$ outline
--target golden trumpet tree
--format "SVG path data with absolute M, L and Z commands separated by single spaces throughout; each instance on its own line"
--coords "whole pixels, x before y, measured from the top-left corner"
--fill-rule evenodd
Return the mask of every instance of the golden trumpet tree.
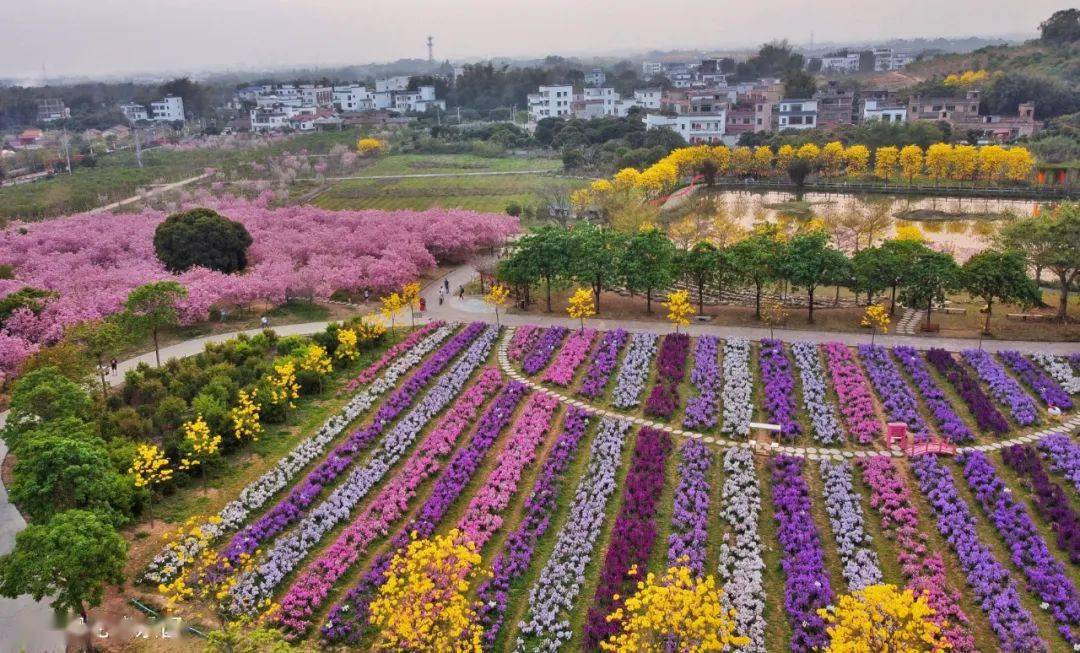
M 505 305 L 509 297 L 510 291 L 505 285 L 499 284 L 493 284 L 484 298 L 486 302 L 493 306 L 497 325 L 499 322 L 499 308 Z
M 578 319 L 583 330 L 584 319 L 594 316 L 596 314 L 592 292 L 587 288 L 578 288 L 569 299 L 567 307 L 567 312 L 570 317 Z
M 847 175 L 853 177 L 858 177 L 863 175 L 867 172 L 870 155 L 868 148 L 860 143 L 849 147 L 844 151 L 843 156 L 846 167 Z
M 899 151 L 899 164 L 904 176 L 908 179 L 909 184 L 913 182 L 914 178 L 922 172 L 923 162 L 923 150 L 917 145 L 911 145 L 906 146 Z
M 899 161 L 899 149 L 893 146 L 877 147 L 875 153 L 875 175 L 883 180 L 887 183 L 891 177 L 895 174 Z
M 877 653 L 943 653 L 951 648 L 942 634 L 940 626 L 933 621 L 934 611 L 927 603 L 925 596 L 916 597 L 911 589 L 899 590 L 893 585 L 872 585 L 848 595 L 841 596 L 835 605 L 818 611 L 825 621 L 829 640 L 827 651 L 831 653 L 860 653 L 868 650 Z
M 953 149 L 951 145 L 944 143 L 934 143 L 927 148 L 925 156 L 925 165 L 928 176 L 937 184 L 940 180 L 949 178 L 952 166 L 953 158 Z
M 667 319 L 675 325 L 677 334 L 679 331 L 679 327 L 689 325 L 689 319 L 694 313 L 694 308 L 689 299 L 689 293 L 685 289 L 669 293 L 667 302 L 662 303 L 663 307 L 668 310 Z

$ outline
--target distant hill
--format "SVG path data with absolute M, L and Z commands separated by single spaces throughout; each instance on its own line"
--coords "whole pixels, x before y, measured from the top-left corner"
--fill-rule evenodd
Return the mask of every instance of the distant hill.
M 1080 84 L 1080 44 L 1047 44 L 1035 39 L 1019 45 L 988 46 L 966 53 L 945 54 L 921 59 L 906 67 L 904 73 L 918 82 L 968 70 L 982 70 L 1042 76 L 1059 80 L 1073 86 Z

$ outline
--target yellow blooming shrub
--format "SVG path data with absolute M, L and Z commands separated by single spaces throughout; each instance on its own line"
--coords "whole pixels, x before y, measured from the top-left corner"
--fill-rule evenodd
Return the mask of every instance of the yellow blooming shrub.
M 609 621 L 620 623 L 620 630 L 607 641 L 601 643 L 602 650 L 618 653 L 636 653 L 650 651 L 709 652 L 729 651 L 748 644 L 748 638 L 735 635 L 735 611 L 723 609 L 723 594 L 712 575 L 701 578 L 693 575 L 687 566 L 671 567 L 659 579 L 651 572 L 644 581 L 638 582 L 636 592 L 608 616 Z
M 183 447 L 185 454 L 177 467 L 181 470 L 188 470 L 204 463 L 219 452 L 221 440 L 221 436 L 212 434 L 209 426 L 200 413 L 193 422 L 186 422 L 182 425 L 183 437 Z
M 830 641 L 827 650 L 831 653 L 917 653 L 921 652 L 940 653 L 950 648 L 938 625 L 932 621 L 934 611 L 923 596 L 916 597 L 910 589 L 898 590 L 895 585 L 878 584 L 841 597 L 836 605 L 818 611 L 826 623 Z
M 291 360 L 284 360 L 274 364 L 274 371 L 267 379 L 270 390 L 269 403 L 273 405 L 286 405 L 290 408 L 295 408 L 294 400 L 299 398 L 299 385 L 296 378 L 296 364 Z
M 616 173 L 613 179 L 615 187 L 620 190 L 627 190 L 635 188 L 638 184 L 638 180 L 640 177 L 640 173 L 636 168 L 628 167 L 620 170 Z
M 357 150 L 361 155 L 370 156 L 381 154 L 389 149 L 389 145 L 385 140 L 371 137 L 359 139 L 357 143 Z
M 169 462 L 162 450 L 154 444 L 140 444 L 137 448 L 135 457 L 132 462 L 129 472 L 133 477 L 135 486 L 152 488 L 171 479 L 174 471 L 169 467 Z
M 446 535 L 427 539 L 413 539 L 405 550 L 396 554 L 390 564 L 385 581 L 370 605 L 370 622 L 375 630 L 374 648 L 381 651 L 450 652 L 482 652 L 482 629 L 468 597 L 469 586 L 480 577 L 481 558 L 473 544 L 462 539 L 460 532 L 455 529 Z
M 353 329 L 341 328 L 337 332 L 337 345 L 334 356 L 337 358 L 350 361 L 354 361 L 359 357 L 358 342 L 358 337 L 356 333 Z
M 838 141 L 833 141 L 826 144 L 821 150 L 819 156 L 819 162 L 825 174 L 832 176 L 840 174 L 844 161 L 844 147 L 842 143 Z
M 899 151 L 897 147 L 893 146 L 883 146 L 875 149 L 875 169 L 874 171 L 876 176 L 887 181 L 895 173 L 899 160 Z
M 799 159 L 805 160 L 812 163 L 816 161 L 820 154 L 820 149 L 813 143 L 806 143 L 796 150 L 796 157 Z
M 846 171 L 848 176 L 856 177 L 864 175 L 867 171 L 869 162 L 870 154 L 869 150 L 866 146 L 859 144 L 851 146 L 844 150 L 843 157 L 846 167 Z
M 662 303 L 663 307 L 668 310 L 667 319 L 675 325 L 677 333 L 680 326 L 688 326 L 690 317 L 694 314 L 694 309 L 689 299 L 689 294 L 687 290 L 679 290 L 669 294 L 667 301 Z
M 260 420 L 261 405 L 256 401 L 256 391 L 252 390 L 250 394 L 244 390 L 239 390 L 236 405 L 230 410 L 230 417 L 234 437 L 239 441 L 251 440 L 256 442 L 263 431 Z
M 791 162 L 796 157 L 796 151 L 794 147 L 788 144 L 784 144 L 778 148 L 776 156 L 776 167 L 778 171 L 782 173 L 786 172 Z
M 1023 147 L 1015 146 L 1007 150 L 1005 156 L 1005 174 L 1007 178 L 1013 181 L 1022 181 L 1028 178 L 1031 174 L 1034 164 L 1034 159 L 1029 150 Z
M 166 608 L 169 612 L 178 613 L 182 611 L 181 606 L 195 601 L 212 608 L 222 622 L 227 619 L 231 592 L 241 577 L 254 572 L 259 551 L 250 554 L 242 553 L 235 563 L 215 549 L 207 538 L 199 552 L 185 560 L 184 572 L 170 582 L 158 584 L 158 592 L 166 599 Z M 260 612 L 271 607 L 270 599 L 264 599 L 257 607 Z

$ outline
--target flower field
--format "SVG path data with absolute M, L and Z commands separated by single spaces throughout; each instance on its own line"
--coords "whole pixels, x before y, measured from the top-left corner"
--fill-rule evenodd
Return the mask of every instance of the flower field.
M 828 644 L 827 621 L 820 612 L 851 593 L 886 582 L 924 596 L 953 651 L 1071 651 L 1080 638 L 1080 460 L 1074 360 L 1044 356 L 779 342 L 540 327 L 505 328 L 475 323 L 445 326 L 402 341 L 349 385 L 346 407 L 204 524 L 210 538 L 181 538 L 163 548 L 144 575 L 146 583 L 203 582 L 193 565 L 208 546 L 223 559 L 215 574 L 234 574 L 221 593 L 221 611 L 259 618 L 294 639 L 371 651 L 386 644 L 387 595 L 455 596 L 452 618 L 423 620 L 424 627 L 453 622 L 460 628 L 453 650 L 522 651 L 599 650 L 618 637 L 641 581 L 675 566 L 716 585 L 745 651 L 811 651 Z M 957 456 L 907 456 L 887 445 L 884 424 L 904 420 L 914 440 L 957 443 Z M 458 546 L 451 558 L 471 568 L 408 581 L 410 552 Z M 1049 412 L 1051 404 L 1067 411 L 1058 423 Z

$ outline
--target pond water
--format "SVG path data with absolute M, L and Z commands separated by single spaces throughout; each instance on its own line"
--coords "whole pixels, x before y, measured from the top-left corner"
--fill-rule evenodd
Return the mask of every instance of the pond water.
M 1027 217 L 1039 209 L 1040 202 L 998 199 L 805 193 L 801 202 L 796 202 L 793 194 L 785 192 L 711 191 L 707 195 L 703 193 L 683 202 L 684 206 L 709 199 L 718 217 L 747 229 L 762 221 L 776 221 L 789 224 L 817 218 L 831 224 L 844 221 L 845 216 L 856 214 L 877 216 L 882 227 L 873 234 L 876 241 L 894 236 L 898 227 L 914 225 L 922 231 L 928 244 L 936 249 L 951 252 L 961 261 L 986 248 L 1007 216 Z M 844 243 L 845 248 L 854 249 L 854 243 Z M 865 239 L 860 246 L 866 247 Z M 670 203 L 664 208 L 673 208 Z

